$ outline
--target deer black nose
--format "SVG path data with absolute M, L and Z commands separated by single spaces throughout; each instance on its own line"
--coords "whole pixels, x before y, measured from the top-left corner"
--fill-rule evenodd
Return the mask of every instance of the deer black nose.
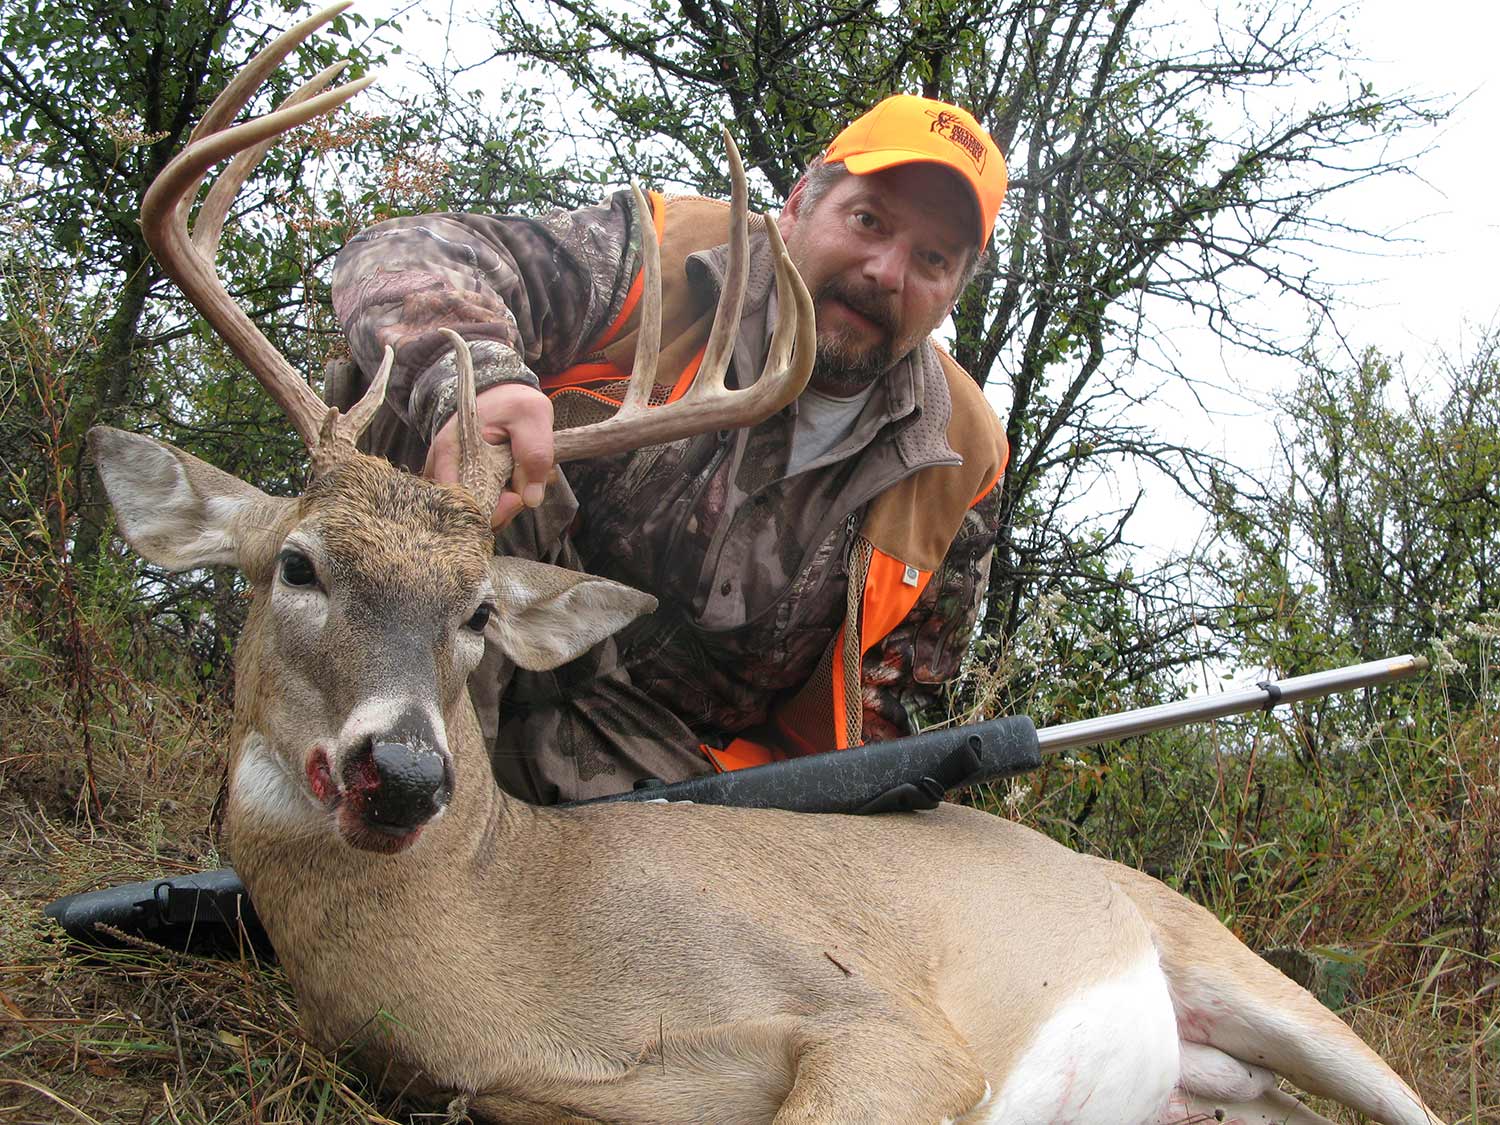
M 379 783 L 368 795 L 365 806 L 366 819 L 376 826 L 408 829 L 422 825 L 446 805 L 451 793 L 442 756 L 436 750 L 412 747 L 403 743 L 377 742 L 372 745 L 371 756 Z
M 398 832 L 405 832 L 423 825 L 445 807 L 451 797 L 452 785 L 446 762 L 426 721 L 422 719 L 415 723 L 401 722 L 396 728 L 369 740 L 354 769 L 364 783 L 353 786 L 360 792 L 362 817 L 371 827 Z

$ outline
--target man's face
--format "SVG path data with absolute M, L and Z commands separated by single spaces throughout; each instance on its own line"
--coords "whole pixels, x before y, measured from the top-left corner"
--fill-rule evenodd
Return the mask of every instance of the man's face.
M 961 180 L 950 171 L 936 164 L 910 163 L 867 175 L 846 175 L 808 209 L 795 193 L 778 221 L 790 255 L 815 301 L 819 353 L 811 384 L 825 393 L 848 396 L 864 388 L 910 353 L 949 314 L 973 248 L 973 198 Z

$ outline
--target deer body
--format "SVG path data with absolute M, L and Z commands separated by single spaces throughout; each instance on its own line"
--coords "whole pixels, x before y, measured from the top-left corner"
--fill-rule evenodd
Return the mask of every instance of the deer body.
M 533 809 L 496 787 L 464 683 L 482 651 L 474 607 L 494 601 L 484 631 L 516 660 L 547 664 L 586 646 L 651 601 L 610 582 L 490 555 L 489 525 L 468 496 L 353 453 L 297 500 L 276 501 L 170 447 L 120 432 L 95 431 L 94 451 L 126 536 L 166 565 L 236 560 L 256 591 L 239 652 L 227 827 L 229 847 L 297 993 L 309 1033 L 399 1089 L 470 1096 L 472 1112 L 494 1121 L 1043 1121 L 1082 1124 L 1178 1121 L 1186 1111 L 1231 1107 L 1229 1121 L 1321 1121 L 1274 1089 L 1274 1072 L 1398 1125 L 1434 1121 L 1406 1086 L 1332 1014 L 1245 948 L 1206 912 L 1136 871 L 1077 854 L 1021 826 L 969 809 L 861 818 L 670 804 Z M 393 739 L 443 764 L 437 807 L 391 821 L 371 761 Z
M 464 684 L 490 643 L 521 667 L 546 671 L 574 658 L 656 603 L 605 580 L 493 554 L 488 515 L 509 472 L 507 455 L 482 441 L 474 415 L 472 367 L 456 335 L 462 488 L 421 481 L 353 449 L 380 402 L 392 352 L 367 397 L 345 416 L 328 410 L 221 289 L 211 259 L 235 191 L 275 136 L 345 101 L 367 79 L 319 94 L 337 68 L 319 74 L 271 115 L 228 127 L 267 73 L 340 4 L 309 19 L 271 43 L 225 90 L 146 196 L 142 229 L 163 266 L 287 411 L 310 450 L 315 479 L 301 498 L 278 500 L 160 441 L 98 427 L 90 448 L 126 540 L 159 566 L 238 565 L 254 591 L 239 647 L 226 826 L 230 851 L 289 976 L 308 1032 L 396 1089 L 468 1097 L 475 1117 L 502 1122 L 1045 1122 L 1092 1125 L 1203 1120 L 1313 1125 L 1324 1120 L 1275 1088 L 1276 1073 L 1391 1125 L 1437 1122 L 1408 1087 L 1329 1011 L 1245 948 L 1208 913 L 1134 870 L 1076 854 L 1021 826 L 951 805 L 930 813 L 857 818 L 662 804 L 533 809 L 497 788 Z M 558 435 L 558 459 L 590 456 L 765 418 L 800 392 L 813 366 L 812 304 L 770 223 L 780 314 L 765 372 L 744 391 L 723 386 L 747 261 L 744 175 L 730 145 L 735 204 L 728 279 L 696 383 L 673 404 L 648 409 L 661 302 L 653 240 L 645 239 L 637 370 L 615 417 Z M 211 165 L 237 154 L 187 231 L 193 197 Z
M 1155 1003 L 1155 1039 L 1150 1014 L 1122 1005 L 1088 1025 L 1089 1038 L 1111 1037 L 1127 1083 L 1100 1090 L 1092 1075 L 1077 1084 L 1096 1094 L 1103 1121 L 1149 1120 L 1176 1082 L 1164 1049 L 1176 1050 L 1175 1027 L 1144 922 L 1097 871 L 1064 890 L 1038 873 L 1007 879 L 1004 872 L 1053 849 L 1046 841 L 959 808 L 867 825 L 833 817 L 809 832 L 791 815 L 650 806 L 501 816 L 492 836 L 475 816 L 464 842 L 496 848 L 485 867 L 433 870 L 425 851 L 468 854 L 455 837 L 433 835 L 390 863 L 372 859 L 331 870 L 308 855 L 280 855 L 264 873 L 236 841 L 234 855 L 277 947 L 294 950 L 286 964 L 313 1032 L 323 1043 L 370 1043 L 376 1074 L 392 1058 L 405 1061 L 389 1079 L 475 1093 L 474 1108 L 508 1121 L 507 1101 L 564 1106 L 610 1121 L 768 1121 L 789 1095 L 805 1061 L 825 1057 L 843 1109 L 819 1119 L 912 1120 L 956 1117 L 1002 1083 L 1049 1014 L 1089 1000 L 1075 967 L 1086 962 L 1107 979 L 1146 980 L 1141 1008 Z M 1068 928 L 1041 945 L 1025 923 L 1030 891 L 1084 918 L 1099 904 L 1118 912 L 1128 925 Z M 778 840 L 797 840 L 772 867 L 746 856 L 746 839 L 764 835 L 770 822 Z M 729 873 L 715 856 L 755 863 L 755 872 Z M 1069 1087 L 1065 1066 L 1044 1083 L 1055 1094 Z M 973 921 L 954 942 L 955 918 Z M 1120 1052 L 1121 1040 L 1151 1049 Z M 288 887 L 288 870 L 305 874 Z
M 549 1090 L 610 1120 L 669 1120 L 662 1107 L 680 1103 L 679 1120 L 703 1119 L 706 1092 L 719 1085 L 720 1121 L 780 1103 L 792 1087 L 800 1045 L 827 1043 L 842 1070 L 861 1052 L 892 1066 L 891 1037 L 908 1037 L 912 1077 L 899 1085 L 953 1099 L 952 1116 L 981 1098 L 988 1075 L 1026 1046 L 1006 1011 L 1067 1001 L 1077 960 L 1129 971 L 1150 958 L 1147 928 L 1070 927 L 1051 935 L 1026 959 L 999 958 L 1031 897 L 1130 916 L 1129 901 L 1098 876 L 1056 883 L 1027 852 L 1067 852 L 1027 831 L 997 847 L 1014 826 L 951 806 L 935 817 L 829 818 L 687 806 L 531 809 L 496 788 L 452 650 L 455 617 L 472 599 L 459 580 L 445 590 L 435 571 L 481 580 L 489 563 L 484 523 L 473 519 L 467 544 L 453 536 L 464 521 L 414 497 L 442 491 L 363 458 L 331 475 L 280 521 L 277 551 L 266 551 L 242 648 L 227 823 L 229 847 L 304 1005 L 311 1033 L 327 1044 L 363 1044 L 376 1072 L 393 1065 L 392 1079 L 446 1089 L 546 1101 Z M 412 843 L 393 856 L 352 847 L 328 836 L 339 829 L 298 764 L 316 746 L 336 755 L 393 716 L 430 712 L 454 769 L 453 798 Z M 287 542 L 299 544 L 330 577 L 321 593 L 289 587 L 271 572 Z M 646 945 L 673 951 L 643 1004 L 640 968 Z M 746 1073 L 759 1089 L 747 1102 Z

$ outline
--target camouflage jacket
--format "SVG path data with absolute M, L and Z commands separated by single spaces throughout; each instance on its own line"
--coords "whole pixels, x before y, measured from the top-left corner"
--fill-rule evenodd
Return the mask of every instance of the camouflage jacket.
M 703 741 L 715 742 L 762 727 L 774 707 L 806 682 L 835 639 L 846 613 L 850 543 L 871 498 L 927 466 L 960 461 L 941 436 L 952 405 L 935 347 L 928 341 L 889 373 L 846 438 L 796 475 L 785 471 L 796 404 L 749 431 L 709 434 L 567 468 L 580 510 L 569 531 L 583 567 L 655 594 L 662 608 L 616 640 L 634 686 L 675 714 Z M 596 207 L 539 218 L 439 215 L 395 219 L 364 232 L 345 248 L 335 269 L 334 302 L 360 368 L 370 372 L 388 343 L 397 357 L 376 447 L 411 467 L 420 467 L 428 440 L 452 412 L 453 367 L 438 328 L 453 327 L 474 345 L 479 385 L 539 377 L 544 390 L 601 356 L 597 343 L 619 316 L 638 267 L 640 232 L 625 192 Z M 944 559 L 912 610 L 862 660 L 863 737 L 872 741 L 912 732 L 917 714 L 958 672 L 985 589 L 996 527 L 1000 489 L 991 487 L 969 510 Z M 729 379 L 734 386 L 754 381 L 764 361 L 777 307 L 767 242 L 762 233 L 752 239 L 750 283 Z M 711 306 L 725 265 L 723 247 L 692 253 L 685 264 L 692 299 Z M 584 421 L 597 398 L 554 394 L 560 426 Z M 670 386 L 678 372 L 663 369 L 658 381 Z

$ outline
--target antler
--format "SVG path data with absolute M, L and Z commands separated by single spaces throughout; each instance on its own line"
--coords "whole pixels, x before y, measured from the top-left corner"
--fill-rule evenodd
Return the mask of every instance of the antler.
M 808 291 L 790 259 L 774 222 L 765 222 L 774 260 L 779 312 L 766 362 L 754 385 L 733 391 L 723 383 L 740 319 L 748 274 L 748 189 L 743 165 L 733 139 L 724 131 L 732 183 L 729 264 L 704 355 L 691 387 L 678 399 L 658 407 L 648 406 L 659 355 L 661 310 L 660 262 L 648 204 L 638 188 L 633 189 L 638 228 L 642 231 L 642 289 L 638 338 L 633 370 L 618 412 L 603 421 L 556 432 L 554 460 L 558 463 L 621 452 L 712 430 L 754 425 L 796 398 L 809 380 L 815 356 L 814 310 Z M 449 330 L 460 380 L 457 394 L 460 481 L 488 511 L 511 474 L 512 461 L 508 446 L 489 445 L 482 439 L 474 406 L 472 363 L 465 342 Z
M 273 112 L 229 128 L 228 124 L 287 55 L 314 31 L 349 7 L 352 0 L 344 0 L 295 25 L 259 52 L 219 95 L 193 132 L 188 144 L 153 181 L 142 202 L 143 236 L 167 274 L 284 410 L 311 453 L 315 474 L 352 449 L 382 401 L 394 354 L 389 347 L 369 391 L 347 415 L 328 407 L 226 292 L 213 265 L 225 219 L 240 187 L 280 135 L 338 107 L 373 81 L 370 75 L 324 92 L 324 87 L 343 71 L 345 63 L 333 64 L 302 85 Z M 190 210 L 208 170 L 229 156 L 235 157 L 205 197 L 192 232 L 188 225 Z

